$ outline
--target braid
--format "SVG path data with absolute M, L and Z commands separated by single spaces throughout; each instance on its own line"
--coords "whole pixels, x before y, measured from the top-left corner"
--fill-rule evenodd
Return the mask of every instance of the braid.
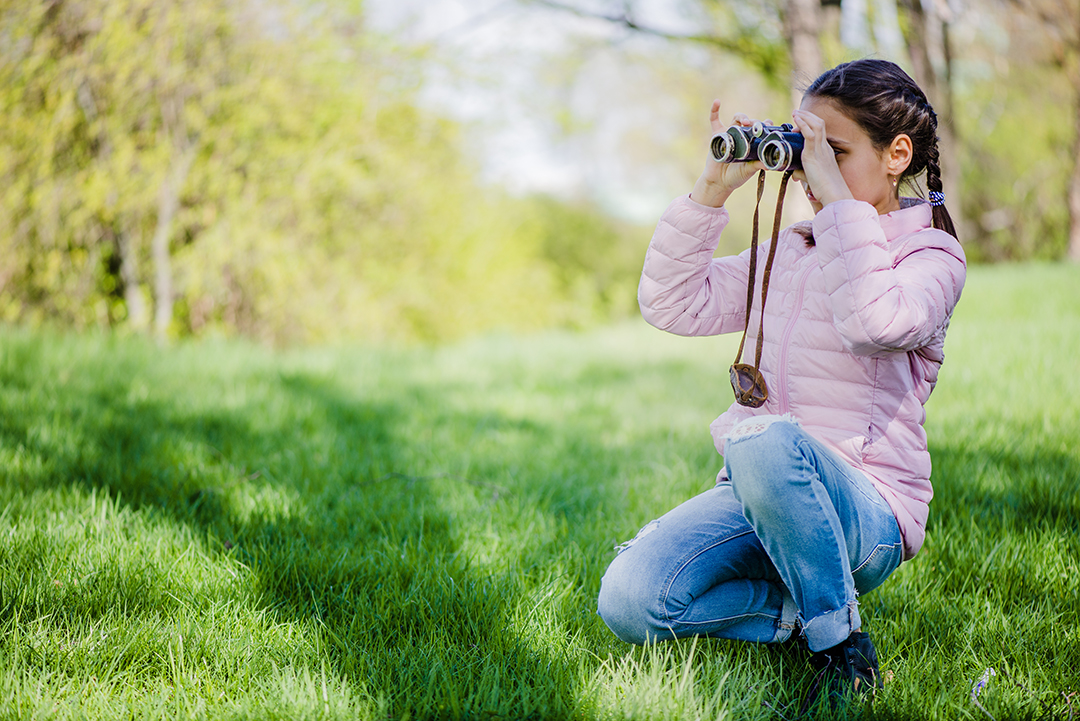
M 943 187 L 939 162 L 939 150 L 937 146 L 937 139 L 935 136 L 933 145 L 926 149 L 927 160 L 926 167 L 927 174 L 926 179 L 927 191 L 942 192 Z
M 938 139 L 935 134 L 933 141 L 927 148 L 927 170 L 926 183 L 928 191 L 935 193 L 942 193 L 943 187 L 940 170 L 939 159 Z M 932 206 L 933 227 L 946 231 L 956 239 L 957 233 L 949 212 L 945 206 L 941 204 Z

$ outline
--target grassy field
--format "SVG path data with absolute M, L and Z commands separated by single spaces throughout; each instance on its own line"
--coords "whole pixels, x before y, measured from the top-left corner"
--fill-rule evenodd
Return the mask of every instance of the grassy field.
M 614 639 L 595 614 L 595 594 L 614 545 L 684 498 L 709 487 L 719 466 L 706 426 L 731 400 L 725 377 L 734 349 L 731 339 L 680 339 L 635 323 L 589 333 L 494 337 L 438 348 L 305 350 L 276 353 L 236 342 L 204 341 L 162 349 L 140 339 L 1 329 L 0 346 L 0 718 L 565 719 L 794 718 L 809 678 L 802 650 L 703 640 L 635 650 Z M 927 413 L 936 488 L 926 547 L 881 588 L 860 599 L 888 681 L 866 718 L 1072 718 L 1080 699 L 1080 268 L 1064 266 L 975 268 L 949 335 L 946 366 Z M 995 673 L 974 701 L 972 685 L 992 667 Z

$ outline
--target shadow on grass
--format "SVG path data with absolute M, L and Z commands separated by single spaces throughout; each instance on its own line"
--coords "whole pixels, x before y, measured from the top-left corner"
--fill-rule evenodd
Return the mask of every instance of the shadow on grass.
M 972 690 L 981 673 L 994 666 L 999 674 L 981 700 L 994 718 L 1066 718 L 1065 707 L 1080 682 L 1080 648 L 1070 639 L 1080 615 L 1076 592 L 1076 559 L 1080 557 L 1080 454 L 1061 450 L 1056 440 L 1017 425 L 1010 444 L 1002 444 L 974 432 L 931 445 L 935 496 L 931 502 L 926 546 L 916 559 L 901 569 L 899 582 L 887 582 L 869 603 L 880 606 L 876 615 L 893 636 L 898 676 L 920 674 L 921 686 L 899 687 L 899 697 L 893 697 L 901 718 L 983 716 L 972 700 Z
M 6 481 L 25 490 L 72 487 L 106 494 L 127 509 L 189 528 L 215 553 L 240 561 L 251 570 L 249 582 L 228 599 L 280 623 L 301 626 L 310 647 L 274 659 L 318 669 L 322 663 L 384 703 L 389 716 L 556 718 L 589 715 L 583 683 L 605 654 L 632 651 L 612 638 L 594 614 L 596 586 L 618 538 L 604 538 L 603 526 L 637 526 L 669 509 L 656 507 L 641 518 L 626 519 L 627 500 L 613 480 L 650 454 L 631 461 L 616 441 L 571 416 L 549 424 L 494 411 L 494 404 L 472 403 L 463 411 L 446 397 L 465 397 L 468 389 L 408 384 L 370 399 L 319 372 L 283 371 L 277 366 L 215 372 L 206 360 L 179 375 L 212 387 L 172 387 L 144 393 L 137 386 L 170 379 L 170 370 L 148 366 L 167 353 L 96 350 L 70 363 L 61 388 L 37 369 L 56 363 L 29 341 L 0 372 L 0 447 L 19 447 L 30 461 L 19 478 Z M 99 577 L 95 613 L 108 614 L 105 603 L 120 603 L 133 616 L 156 619 L 180 610 L 179 591 L 154 568 L 114 570 Z M 751 648 L 730 641 L 699 644 L 695 664 L 732 669 L 738 680 L 758 672 L 767 685 L 779 689 L 802 677 L 804 661 L 801 649 Z M 693 370 L 677 361 L 625 369 L 587 365 L 578 377 L 537 389 L 536 394 L 561 394 L 602 387 L 591 403 L 640 391 L 643 377 L 655 383 Z M 0 597 L 0 612 L 34 619 L 68 612 L 62 597 L 44 594 L 13 608 Z M 517 532 L 512 542 L 498 542 L 494 559 L 477 557 L 476 545 L 463 542 L 465 526 L 471 534 Z M 717 462 L 710 445 L 694 439 L 693 449 L 678 459 L 696 477 L 698 463 Z M 522 515 L 520 529 L 500 523 L 499 513 Z M 685 485 L 708 484 L 711 468 Z M 672 656 L 672 672 L 678 672 L 685 648 Z
M 933 478 L 935 491 L 930 522 L 932 526 L 959 522 L 991 523 L 1009 530 L 1029 530 L 1041 526 L 1072 528 L 1073 532 L 1080 531 L 1080 455 L 1044 447 L 1039 443 L 1039 433 L 1026 434 L 1018 430 L 1016 434 L 1017 442 L 1010 447 L 986 444 L 963 445 L 931 444 L 930 451 L 934 462 Z
M 932 446 L 935 491 L 927 529 L 927 550 L 918 561 L 924 584 L 956 603 L 945 607 L 944 612 L 953 612 L 958 604 L 968 608 L 974 598 L 983 599 L 989 607 L 1013 620 L 1018 627 L 1033 620 L 1053 618 L 1056 613 L 1075 618 L 1079 609 L 1073 601 L 1076 569 L 1074 560 L 1080 553 L 1080 457 L 1041 445 L 1037 434 L 1016 433 L 1017 444 L 1005 446 L 982 443 Z M 1051 606 L 1036 613 L 1033 608 L 1049 600 Z M 1070 598 L 1060 603 L 1052 600 L 1061 593 Z
M 509 618 L 528 591 L 515 567 L 526 549 L 497 569 L 482 569 L 459 544 L 455 528 L 460 511 L 446 506 L 445 484 L 464 483 L 481 504 L 493 502 L 499 489 L 481 476 L 474 481 L 418 475 L 410 469 L 419 456 L 408 434 L 416 407 L 439 407 L 435 396 L 394 403 L 365 403 L 313 373 L 270 374 L 256 380 L 270 390 L 264 399 L 231 405 L 204 398 L 192 407 L 172 400 L 132 400 L 125 373 L 104 371 L 108 356 L 93 356 L 72 366 L 75 376 L 98 379 L 57 392 L 32 369 L 48 364 L 23 347 L 18 369 L 0 369 L 0 392 L 12 391 L 0 425 L 0 447 L 18 448 L 30 470 L 6 481 L 29 492 L 42 488 L 81 487 L 104 493 L 125 507 L 185 524 L 206 536 L 210 549 L 240 559 L 255 575 L 254 598 L 239 601 L 267 610 L 281 622 L 301 622 L 319 634 L 321 652 L 337 671 L 386 703 L 391 715 L 464 717 L 512 712 L 515 717 L 559 718 L 574 715 L 578 676 L 543 646 L 518 637 Z M 162 614 L 175 606 L 154 589 L 153 574 L 129 584 L 115 568 L 98 582 L 131 585 L 123 594 L 130 613 Z M 539 445 L 554 443 L 551 430 L 491 414 L 459 414 L 444 407 L 441 420 L 468 428 L 508 427 Z M 539 496 L 546 513 L 561 514 L 585 507 L 578 495 L 599 491 L 555 483 Z M 0 600 L 3 617 L 39 618 L 66 611 L 39 595 L 35 607 L 14 608 Z M 578 437 L 579 452 L 598 455 L 606 451 Z M 253 495 L 271 500 L 264 507 L 242 500 Z M 508 459 L 488 458 L 495 467 Z

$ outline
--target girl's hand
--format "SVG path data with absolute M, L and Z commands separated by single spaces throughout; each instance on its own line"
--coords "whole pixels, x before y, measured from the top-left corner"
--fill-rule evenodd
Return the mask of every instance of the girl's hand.
M 759 162 L 718 163 L 710 154 L 706 162 L 706 166 L 691 192 L 690 199 L 700 204 L 712 207 L 721 207 L 733 191 L 752 177 L 764 166 Z M 710 122 L 714 135 L 723 132 L 728 126 L 722 124 L 719 117 L 720 100 L 714 100 L 711 107 Z M 736 114 L 731 124 L 749 127 L 756 122 L 743 114 Z
M 854 198 L 839 168 L 834 149 L 828 144 L 824 119 L 805 110 L 800 109 L 793 112 L 795 129 L 804 136 L 804 147 L 801 158 L 803 170 L 795 173 L 794 177 L 805 182 L 808 186 L 807 193 L 811 200 L 823 206 L 837 200 Z

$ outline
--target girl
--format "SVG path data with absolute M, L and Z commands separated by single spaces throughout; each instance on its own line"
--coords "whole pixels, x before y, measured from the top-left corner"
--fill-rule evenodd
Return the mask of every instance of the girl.
M 761 168 L 761 163 L 717 163 L 711 158 L 689 197 L 677 198 L 663 214 L 646 255 L 638 296 L 644 318 L 665 331 L 688 336 L 744 331 L 747 348 L 761 347 L 760 368 L 768 393 L 761 407 L 734 404 L 710 425 L 714 441 L 725 462 L 714 487 L 650 523 L 622 548 L 603 578 L 598 605 L 603 620 L 620 639 L 637 644 L 696 635 L 775 643 L 788 639 L 798 626 L 812 653 L 818 679 L 835 691 L 863 691 L 881 687 L 876 652 L 862 625 L 856 598 L 876 587 L 921 548 L 932 490 L 923 409 L 939 375 L 947 326 L 965 280 L 965 258 L 943 201 L 934 112 L 922 90 L 894 63 L 867 58 L 830 69 L 811 84 L 794 116 L 795 129 L 803 134 L 802 170 L 795 173 L 816 213 L 813 221 L 794 225 L 780 233 L 763 313 L 761 305 L 763 270 L 749 254 L 713 259 L 719 236 L 729 219 L 723 203 Z M 899 196 L 898 187 L 925 172 L 930 202 Z M 751 287 L 754 323 L 748 321 L 748 281 L 752 272 L 757 285 Z M 717 101 L 710 112 L 714 132 L 722 132 Z M 747 115 L 735 115 L 734 124 L 752 126 Z

